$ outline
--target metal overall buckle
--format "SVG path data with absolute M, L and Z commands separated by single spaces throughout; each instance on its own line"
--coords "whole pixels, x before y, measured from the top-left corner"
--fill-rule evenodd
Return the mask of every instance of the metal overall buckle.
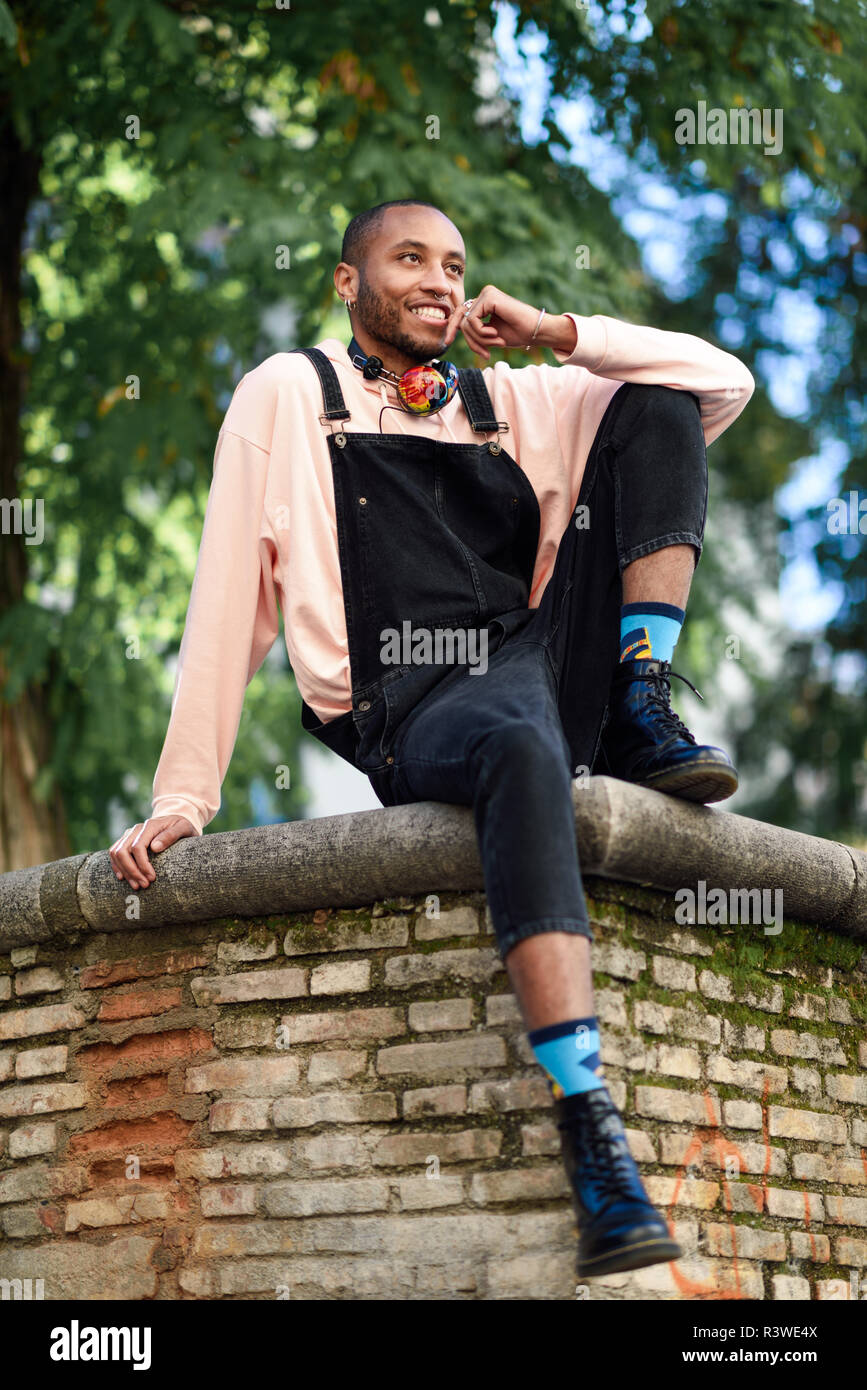
M 346 445 L 347 439 L 346 433 L 342 428 L 337 430 L 333 427 L 335 423 L 335 418 L 342 422 L 351 418 L 351 414 L 347 411 L 345 415 L 338 415 L 334 412 L 320 414 L 318 418 L 321 424 L 325 425 L 328 424 L 333 425 L 330 433 L 334 440 L 337 447 L 342 449 Z
M 488 441 L 488 450 L 491 455 L 499 455 L 503 449 L 499 439 L 499 435 L 509 431 L 510 427 L 507 421 L 497 421 L 497 439 Z

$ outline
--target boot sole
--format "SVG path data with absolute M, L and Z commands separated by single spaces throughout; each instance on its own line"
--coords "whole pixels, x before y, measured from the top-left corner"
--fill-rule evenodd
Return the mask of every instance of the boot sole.
M 719 765 L 706 764 L 702 765 L 687 765 L 641 781 L 638 785 L 691 801 L 703 804 L 724 800 L 732 795 L 738 788 L 738 777 L 735 771 Z
M 625 1245 L 604 1255 L 579 1262 L 576 1268 L 577 1277 L 592 1277 L 610 1273 L 625 1272 L 635 1269 L 681 1258 L 683 1253 L 680 1246 L 674 1240 L 658 1238 Z

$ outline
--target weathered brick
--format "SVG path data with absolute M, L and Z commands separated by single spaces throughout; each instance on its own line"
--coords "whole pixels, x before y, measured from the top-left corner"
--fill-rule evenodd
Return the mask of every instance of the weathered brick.
M 529 1109 L 548 1108 L 553 1102 L 547 1082 L 542 1076 L 512 1078 L 501 1082 L 488 1081 L 473 1083 L 470 1092 L 469 1110 L 474 1113 L 491 1111 L 498 1112 Z
M 701 1073 L 701 1057 L 697 1050 L 684 1047 L 660 1044 L 657 1050 L 656 1069 L 659 1073 L 685 1078 L 699 1079 Z
M 786 1259 L 786 1238 L 782 1232 L 766 1231 L 747 1226 L 737 1226 L 720 1223 L 710 1223 L 705 1228 L 705 1236 L 709 1255 L 736 1257 L 747 1259 L 782 1261 Z
M 307 1077 L 309 1085 L 313 1087 L 329 1083 L 350 1079 L 366 1071 L 368 1064 L 367 1053 L 362 1051 L 334 1050 L 317 1052 L 310 1059 Z
M 849 1301 L 851 1297 L 851 1288 L 848 1280 L 841 1279 L 816 1280 L 816 1297 L 818 1301 Z
M 638 1114 L 674 1122 L 689 1122 L 704 1126 L 717 1126 L 721 1123 L 719 1099 L 711 1097 L 708 1105 L 704 1098 L 687 1091 L 637 1085 L 635 1091 L 635 1108 Z
M 224 976 L 196 977 L 191 982 L 191 989 L 197 1005 L 202 1006 L 213 1004 L 234 1004 L 253 1000 L 282 999 L 302 996 L 307 993 L 307 972 L 299 967 L 248 972 Z
M 0 1002 L 4 1002 L 11 997 L 12 984 L 11 977 L 7 975 L 0 975 Z
M 827 1215 L 827 1220 L 834 1223 L 855 1226 L 867 1226 L 867 1198 L 828 1195 L 824 1198 Z
M 803 1225 L 810 1222 L 824 1222 L 823 1199 L 821 1195 L 800 1190 L 791 1190 L 775 1188 L 768 1188 L 766 1206 L 770 1215 L 797 1220 Z
M 64 979 L 60 971 L 51 967 L 43 966 L 19 972 L 15 978 L 15 994 L 20 997 L 62 990 L 64 986 Z
M 496 950 L 492 948 L 474 948 L 440 951 L 432 954 L 393 956 L 385 961 L 385 982 L 387 986 L 398 989 L 447 980 L 456 980 L 469 983 L 486 984 L 498 973 L 506 969 Z
M 76 1060 L 80 1067 L 100 1074 L 135 1063 L 145 1062 L 151 1064 L 159 1062 L 169 1062 L 201 1052 L 212 1051 L 213 1043 L 210 1032 L 200 1028 L 172 1029 L 159 1032 L 143 1032 L 130 1037 L 119 1043 L 101 1042 L 79 1049 Z
M 764 1052 L 766 1043 L 764 1029 L 747 1024 L 743 1025 L 736 1025 L 726 1019 L 723 1023 L 723 1039 L 726 1049 L 730 1051 L 738 1050 L 757 1051 Z
M 715 1143 L 706 1144 L 701 1150 L 694 1149 L 694 1135 L 690 1132 L 660 1133 L 660 1159 L 661 1163 L 681 1166 L 690 1160 L 703 1170 L 715 1172 L 725 1171 L 727 1161 L 734 1158 L 739 1172 L 783 1176 L 786 1171 L 786 1152 L 780 1148 L 766 1148 L 764 1144 L 738 1139 L 736 1150 L 723 1143 L 718 1149 Z
M 509 1171 L 474 1174 L 470 1187 L 470 1200 L 479 1205 L 494 1203 L 524 1201 L 544 1201 L 569 1197 L 571 1189 L 563 1167 L 558 1164 L 536 1168 L 510 1169 Z
M 272 937 L 263 942 L 244 941 L 220 942 L 217 948 L 217 958 L 220 963 L 229 964 L 235 964 L 272 959 L 277 955 L 277 940 Z
M 695 991 L 697 987 L 695 966 L 690 963 L 663 956 L 654 956 L 652 962 L 653 978 L 655 983 L 663 987 L 675 990 Z
M 404 1034 L 407 1030 L 403 1009 L 383 1007 L 314 1014 L 296 1014 L 283 1017 L 282 1022 L 288 1028 L 290 1044 L 327 1041 L 335 1039 L 380 1039 Z
M 361 992 L 370 988 L 371 965 L 369 960 L 326 963 L 318 966 L 311 971 L 310 982 L 310 995 L 334 995 Z
M 159 1243 L 158 1239 L 137 1235 L 118 1234 L 109 1244 L 94 1245 L 86 1242 L 46 1243 L 39 1247 L 38 1271 L 52 1300 L 63 1301 L 119 1300 L 138 1301 L 152 1298 L 156 1295 L 159 1276 L 157 1269 L 151 1262 Z M 24 1247 L 3 1252 L 3 1276 L 10 1279 L 32 1276 L 34 1257 L 33 1248 Z
M 828 1237 L 820 1233 L 796 1230 L 789 1233 L 789 1238 L 792 1256 L 797 1259 L 809 1260 L 814 1263 L 827 1263 L 830 1259 L 830 1241 Z
M 86 1173 L 82 1168 L 66 1166 L 58 1168 L 30 1165 L 0 1174 L 0 1203 L 22 1202 L 53 1197 L 81 1191 L 86 1181 Z
M 420 1166 L 426 1164 L 429 1156 L 436 1156 L 441 1163 L 470 1161 L 496 1157 L 500 1150 L 502 1139 L 500 1132 L 491 1129 L 462 1131 L 457 1133 L 420 1133 L 384 1136 L 379 1142 L 372 1155 L 372 1162 L 379 1166 Z
M 66 1045 L 58 1045 L 19 1052 L 15 1058 L 15 1066 L 16 1074 L 19 1079 L 26 1079 L 63 1072 L 67 1065 L 68 1049 Z
M 35 1211 L 21 1207 L 13 1207 L 0 1210 L 0 1231 L 10 1239 L 30 1240 L 44 1236 L 46 1232 L 46 1227 L 39 1218 Z M 46 1207 L 39 1207 L 39 1211 L 46 1212 Z
M 36 1036 L 58 1031 L 69 1031 L 81 1027 L 85 1022 L 85 1015 L 77 1008 L 67 1003 L 15 1010 L 0 1015 L 0 1041 Z
M 11 1133 L 9 1143 L 9 1153 L 11 1158 L 23 1158 L 52 1152 L 57 1147 L 57 1128 L 55 1123 L 43 1123 L 19 1127 Z
M 139 1118 L 114 1121 L 89 1130 L 77 1133 L 71 1137 L 68 1147 L 70 1153 L 80 1154 L 111 1153 L 137 1153 L 154 1148 L 175 1148 L 187 1140 L 195 1122 L 170 1111 L 152 1113 Z
M 674 1205 L 709 1210 L 717 1203 L 721 1186 L 717 1183 L 704 1180 L 656 1175 L 648 1175 L 643 1179 L 650 1200 L 655 1204 L 666 1207 Z
M 637 952 L 617 944 L 597 942 L 592 947 L 592 963 L 594 972 L 598 971 L 620 979 L 636 981 L 646 968 L 647 960 L 644 952 Z
M 769 1127 L 771 1136 L 823 1141 L 838 1144 L 846 1143 L 846 1123 L 842 1117 L 804 1110 L 775 1106 L 770 1106 L 769 1111 Z
M 256 1211 L 257 1188 L 251 1184 L 223 1184 L 202 1188 L 199 1194 L 202 1214 L 204 1218 L 216 1218 L 224 1216 L 253 1215 Z
M 860 1077 L 846 1074 L 826 1075 L 825 1084 L 827 1093 L 831 1098 L 844 1103 L 867 1105 L 867 1077 Z
M 282 1094 L 286 1089 L 297 1086 L 300 1074 L 300 1062 L 296 1057 L 283 1055 L 275 1057 L 237 1058 L 222 1059 L 187 1068 L 184 1087 L 186 1093 L 199 1093 L 213 1091 L 242 1091 L 248 1098 Z
M 629 1026 L 626 1011 L 624 994 L 614 989 L 595 989 L 596 1016 L 599 1022 L 605 1025 L 627 1030 Z
M 821 1022 L 826 1021 L 828 1016 L 827 1000 L 824 996 L 808 993 L 797 995 L 787 1011 L 789 1017 Z
M 698 974 L 698 988 L 701 993 L 712 999 L 730 1002 L 734 1000 L 734 992 L 731 978 L 705 969 Z
M 376 1063 L 380 1075 L 403 1075 L 423 1077 L 445 1076 L 453 1077 L 463 1072 L 482 1068 L 504 1066 L 507 1060 L 505 1042 L 497 1035 L 477 1035 L 445 1042 L 407 1044 L 378 1050 Z
M 508 1025 L 513 1023 L 522 1024 L 522 1019 L 520 1009 L 516 997 L 510 993 L 488 996 L 486 1000 L 486 1018 L 488 1026 Z
M 269 1215 L 278 1218 L 315 1216 L 356 1212 L 385 1211 L 389 1202 L 389 1182 L 379 1179 L 366 1178 L 335 1181 L 289 1181 L 269 1184 L 263 1191 L 263 1203 Z
M 276 1128 L 302 1128 L 325 1122 L 338 1123 L 354 1123 L 387 1121 L 397 1118 L 397 1106 L 395 1096 L 390 1092 L 349 1093 L 335 1092 L 320 1094 L 309 1098 L 284 1096 L 276 1101 L 273 1108 L 273 1123 Z
M 105 960 L 82 970 L 79 979 L 80 988 L 87 989 L 109 986 L 143 978 L 182 974 L 190 970 L 203 968 L 209 963 L 210 955 L 208 949 L 178 949 L 147 956 L 112 962 Z
M 271 1128 L 271 1100 L 265 1099 L 245 1099 L 216 1101 L 210 1108 L 209 1125 L 211 1132 L 242 1130 L 257 1131 Z
M 179 1006 L 182 1001 L 182 993 L 180 988 L 112 994 L 103 999 L 98 1012 L 98 1019 L 105 1022 L 139 1018 L 159 1015 Z
M 600 1059 L 604 1066 L 618 1066 L 641 1071 L 653 1070 L 656 1065 L 656 1050 L 652 1047 L 646 1048 L 640 1038 L 630 1033 L 619 1033 L 607 1027 L 600 1037 Z
M 859 1064 L 863 1067 L 867 1068 L 867 1041 L 859 1042 Z
M 10 963 L 15 970 L 36 964 L 38 949 L 36 945 L 27 945 L 29 946 L 13 948 L 10 954 Z
M 689 1009 L 680 1009 L 646 1000 L 638 1000 L 635 1005 L 635 1023 L 637 1028 L 657 1034 L 669 1034 L 691 1041 L 706 1042 L 718 1046 L 721 1035 L 721 1026 L 718 1018 Z
M 305 1141 L 298 1141 L 297 1146 L 298 1156 L 313 1170 L 366 1167 L 369 1161 L 366 1147 L 356 1135 L 322 1134 Z
M 802 1094 L 818 1095 L 822 1089 L 822 1075 L 817 1069 L 793 1066 L 791 1070 L 792 1085 L 795 1090 Z
M 372 950 L 390 947 L 405 947 L 409 941 L 409 925 L 406 918 L 393 916 L 374 919 L 368 924 L 341 923 L 332 927 L 327 924 L 321 930 L 321 942 L 312 948 L 308 939 L 297 933 L 297 929 L 290 928 L 284 940 L 283 949 L 287 956 L 303 955 L 324 951 L 328 953 L 345 950 Z
M 762 1129 L 763 1121 L 761 1104 L 754 1102 L 749 1102 L 737 1100 L 725 1100 L 723 1104 L 724 1123 L 728 1127 L 742 1129 Z
M 773 1029 L 770 1037 L 772 1049 L 780 1055 L 819 1060 L 830 1065 L 847 1065 L 847 1059 L 836 1038 L 823 1038 L 807 1033 L 797 1033 L 791 1030 Z
M 290 1166 L 292 1149 L 289 1143 L 277 1140 L 268 1142 L 251 1142 L 199 1150 L 195 1149 L 178 1151 L 174 1156 L 175 1170 L 179 1178 L 213 1179 L 256 1176 L 272 1177 L 287 1173 Z
M 398 1186 L 400 1206 L 401 1210 L 421 1210 L 459 1204 L 464 1200 L 464 1186 L 462 1177 L 440 1175 L 430 1178 L 426 1175 L 400 1179 Z
M 418 941 L 440 940 L 458 936 L 465 937 L 479 934 L 479 919 L 477 910 L 468 905 L 464 905 L 445 911 L 441 911 L 438 918 L 429 918 L 423 914 L 415 919 L 415 936 Z
M 765 1088 L 772 1092 L 786 1092 L 788 1085 L 788 1076 L 786 1068 L 743 1059 L 737 1061 L 718 1054 L 708 1057 L 708 1077 L 715 1082 L 739 1086 L 745 1089 L 764 1092 Z
M 859 1269 L 867 1268 L 867 1240 L 858 1238 L 846 1237 L 835 1237 L 833 1248 L 834 1252 L 834 1257 L 837 1263 L 843 1265 L 852 1265 Z
M 522 1152 L 524 1156 L 551 1155 L 561 1153 L 560 1137 L 553 1121 L 546 1121 L 541 1123 L 521 1126 L 522 1146 Z
M 793 1175 L 799 1179 L 814 1180 L 850 1186 L 867 1185 L 867 1163 L 861 1157 L 829 1156 L 812 1153 L 797 1153 L 793 1159 Z
M 749 1007 L 770 1013 L 782 1013 L 784 999 L 782 988 L 775 984 L 765 988 L 760 994 L 746 987 L 739 989 L 737 993 L 738 1002 L 745 1004 Z
M 778 1301 L 797 1301 L 810 1299 L 810 1288 L 808 1280 L 802 1277 L 777 1274 L 772 1276 L 773 1298 Z
M 408 1012 L 409 1028 L 417 1032 L 428 1032 L 467 1029 L 472 1025 L 474 1001 L 470 998 L 455 998 L 446 1000 L 418 1002 L 410 1004 Z
M 0 1083 L 11 1079 L 15 1071 L 16 1059 L 16 1054 L 10 1050 L 4 1050 L 0 1052 Z
M 467 1111 L 467 1089 L 465 1085 L 456 1084 L 405 1091 L 403 1095 L 403 1116 L 407 1119 L 439 1115 L 462 1114 Z
M 853 1025 L 857 1021 L 853 1018 L 850 1004 L 845 998 L 841 998 L 832 994 L 828 996 L 827 1002 L 828 1008 L 828 1017 L 830 1021 L 849 1025 Z
M 214 1041 L 216 1046 L 234 1049 L 252 1047 L 265 1047 L 274 1046 L 277 1038 L 278 1023 L 274 1020 L 257 1016 L 248 1018 L 219 1018 L 214 1025 Z
M 13 1087 L 0 1093 L 0 1116 L 7 1117 L 38 1114 L 83 1108 L 87 1103 L 87 1087 L 80 1083 L 45 1082 L 40 1084 Z
M 165 1218 L 168 1214 L 167 1196 L 163 1193 L 145 1190 L 68 1203 L 65 1227 L 68 1234 L 83 1228 L 100 1228 Z

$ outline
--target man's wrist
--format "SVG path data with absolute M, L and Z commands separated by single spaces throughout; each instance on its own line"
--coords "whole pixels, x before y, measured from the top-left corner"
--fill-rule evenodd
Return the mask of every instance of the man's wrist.
M 577 345 L 577 330 L 574 320 L 566 314 L 551 315 L 546 312 L 542 320 L 538 333 L 533 341 L 533 347 L 540 346 L 549 348 L 568 357 L 573 353 Z

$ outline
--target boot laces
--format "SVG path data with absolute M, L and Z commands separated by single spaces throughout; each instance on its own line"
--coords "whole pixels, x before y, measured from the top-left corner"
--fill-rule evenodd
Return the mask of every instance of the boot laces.
M 653 688 L 648 695 L 648 703 L 652 705 L 665 717 L 666 721 L 672 728 L 670 736 L 659 748 L 663 750 L 681 739 L 685 739 L 695 746 L 696 740 L 690 731 L 670 705 L 671 677 L 675 677 L 689 686 L 701 701 L 704 697 L 687 678 L 669 669 L 665 669 L 666 664 L 662 663 L 662 669 L 633 675 L 631 679 L 650 682 Z
M 602 1126 L 592 1126 L 587 1136 L 594 1167 L 594 1177 L 599 1191 L 614 1198 L 622 1197 L 631 1193 L 634 1177 L 632 1162 L 625 1136 L 618 1125 L 616 1132 L 602 1132 L 605 1127 L 604 1121 Z

